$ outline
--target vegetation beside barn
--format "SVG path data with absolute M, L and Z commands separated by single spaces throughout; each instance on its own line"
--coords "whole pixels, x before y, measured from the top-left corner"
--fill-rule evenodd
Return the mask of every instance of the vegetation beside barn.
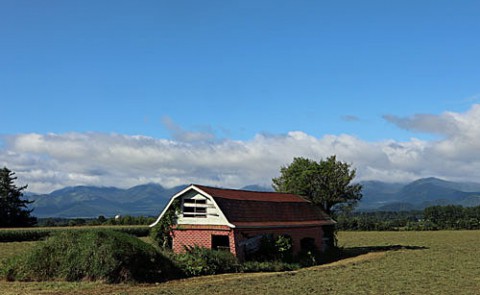
M 127 282 L 133 281 L 137 282 L 160 281 L 167 279 L 173 272 L 174 266 L 169 259 L 163 256 L 152 246 L 130 235 L 111 230 L 100 230 L 96 229 L 85 231 L 61 231 L 54 234 L 45 241 L 40 242 L 25 255 L 12 257 L 5 262 L 0 273 L 6 280 L 35 281 L 63 280 L 67 281 L 96 280 L 112 283 Z

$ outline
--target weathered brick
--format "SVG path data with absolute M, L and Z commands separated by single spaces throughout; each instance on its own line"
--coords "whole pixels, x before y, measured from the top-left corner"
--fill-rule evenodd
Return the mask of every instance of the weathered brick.
M 293 252 L 298 253 L 301 249 L 300 240 L 306 237 L 314 238 L 315 245 L 318 249 L 322 249 L 322 245 L 323 231 L 321 226 L 303 227 L 289 227 L 267 228 L 237 229 L 230 229 L 227 227 L 218 227 L 210 228 L 207 226 L 190 226 L 175 229 L 173 232 L 174 237 L 173 242 L 173 249 L 176 253 L 184 251 L 186 246 L 198 246 L 208 248 L 212 248 L 212 235 L 224 235 L 229 237 L 230 251 L 239 258 L 243 258 L 243 252 L 238 247 L 239 243 L 244 240 L 257 235 L 270 234 L 274 236 L 283 235 L 289 235 L 293 241 Z

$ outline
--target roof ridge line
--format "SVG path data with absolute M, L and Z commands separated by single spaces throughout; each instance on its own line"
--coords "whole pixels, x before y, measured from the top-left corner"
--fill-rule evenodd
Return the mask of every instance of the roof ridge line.
M 278 194 L 293 195 L 298 196 L 304 198 L 304 196 L 292 193 L 283 192 L 269 191 L 259 191 L 255 190 L 239 189 L 227 188 L 210 186 L 206 185 L 194 184 L 193 183 L 190 185 L 198 187 L 204 187 L 212 189 L 226 190 L 233 191 L 253 192 L 256 193 L 271 193 Z

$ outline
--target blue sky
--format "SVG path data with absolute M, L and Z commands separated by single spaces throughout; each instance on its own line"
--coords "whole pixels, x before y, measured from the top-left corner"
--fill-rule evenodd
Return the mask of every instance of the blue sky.
M 68 150 L 72 137 L 89 137 L 82 146 L 87 149 L 123 136 L 129 140 L 148 137 L 160 154 L 166 154 L 165 146 L 157 147 L 166 141 L 182 146 L 187 154 L 202 148 L 207 152 L 232 142 L 246 146 L 258 143 L 259 139 L 297 138 L 298 132 L 321 142 L 333 137 L 349 136 L 366 144 L 368 149 L 390 142 L 416 145 L 417 141 L 432 145 L 451 140 L 462 130 L 471 132 L 472 128 L 457 128 L 455 133 L 446 133 L 440 126 L 452 125 L 451 118 L 470 118 L 477 127 L 476 106 L 480 101 L 480 21 L 480 3 L 476 1 L 129 1 L 17 1 L 0 0 L 0 123 L 1 128 L 0 163 L 8 166 L 39 190 L 46 190 L 64 185 L 87 184 L 108 185 L 114 183 L 110 175 L 132 166 L 115 167 L 107 162 L 92 170 L 103 171 L 103 178 L 95 176 L 86 168 L 63 167 L 67 161 L 85 161 L 91 154 L 83 154 L 84 158 L 61 157 L 49 150 L 40 151 L 31 141 L 19 148 L 17 143 L 27 135 L 47 140 L 62 138 L 61 146 Z M 181 183 L 189 180 L 236 186 L 256 180 L 238 176 L 249 171 L 235 164 L 215 168 L 203 179 L 198 171 L 210 164 L 196 163 L 194 171 L 183 170 L 170 161 L 167 166 L 184 171 L 173 180 L 171 172 L 149 170 L 139 162 L 130 163 L 145 175 L 127 182 L 133 184 L 145 181 Z M 275 156 L 260 182 L 264 183 L 280 165 L 287 163 L 296 155 L 323 158 L 334 152 L 342 156 L 341 152 L 322 143 L 320 151 L 288 150 L 269 151 Z M 460 179 L 465 171 L 452 175 L 433 169 L 385 167 L 383 175 L 367 174 L 368 166 L 358 166 L 360 177 L 388 179 L 391 171 L 402 170 L 403 176 L 391 180 L 402 180 L 423 176 L 435 176 Z M 369 163 L 358 155 L 345 154 L 343 158 L 353 163 Z M 34 174 L 53 175 L 47 180 L 38 180 Z M 146 146 L 144 141 L 132 144 L 140 149 Z M 392 157 L 384 149 L 377 147 L 385 157 Z M 230 181 L 224 174 L 239 178 Z M 242 161 L 255 159 L 245 156 Z

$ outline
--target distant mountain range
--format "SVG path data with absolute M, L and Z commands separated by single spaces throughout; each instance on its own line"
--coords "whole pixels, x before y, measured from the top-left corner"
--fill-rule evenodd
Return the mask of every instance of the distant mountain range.
M 473 206 L 480 206 L 480 183 L 472 183 L 452 182 L 443 180 L 436 178 L 423 178 L 407 184 L 389 183 L 374 181 L 368 181 L 362 182 L 364 196 L 358 207 L 359 210 L 396 211 L 407 210 L 420 210 L 429 206 L 454 204 L 452 205 Z
M 67 187 L 53 192 L 49 194 L 32 194 L 27 196 L 29 200 L 35 201 L 31 206 L 34 210 L 32 214 L 38 217 L 59 217 L 66 218 L 81 217 L 85 218 L 103 216 L 108 217 L 112 217 L 116 215 L 134 215 L 155 216 L 159 214 L 172 195 L 186 187 L 187 186 L 179 186 L 167 189 L 160 185 L 151 183 L 137 186 L 127 189 L 121 189 L 113 187 L 101 187 L 85 186 Z
M 109 217 L 117 215 L 134 215 L 155 216 L 159 214 L 171 196 L 186 187 L 186 185 L 179 186 L 167 189 L 160 185 L 151 183 L 137 186 L 127 189 L 121 189 L 113 187 L 103 187 L 81 186 L 63 188 L 48 194 L 28 194 L 27 198 L 35 202 L 30 206 L 34 209 L 33 215 L 39 217 L 59 217 L 68 218 L 81 217 L 85 218 L 102 216 Z M 398 211 L 415 209 L 420 210 L 428 206 L 452 204 L 466 206 L 480 206 L 480 183 L 465 183 L 445 181 L 437 178 L 424 178 L 406 184 L 379 182 L 381 181 L 368 181 L 362 182 L 364 196 L 358 207 L 358 210 Z M 255 185 L 250 185 L 241 189 L 260 191 L 271 191 L 272 188 Z

